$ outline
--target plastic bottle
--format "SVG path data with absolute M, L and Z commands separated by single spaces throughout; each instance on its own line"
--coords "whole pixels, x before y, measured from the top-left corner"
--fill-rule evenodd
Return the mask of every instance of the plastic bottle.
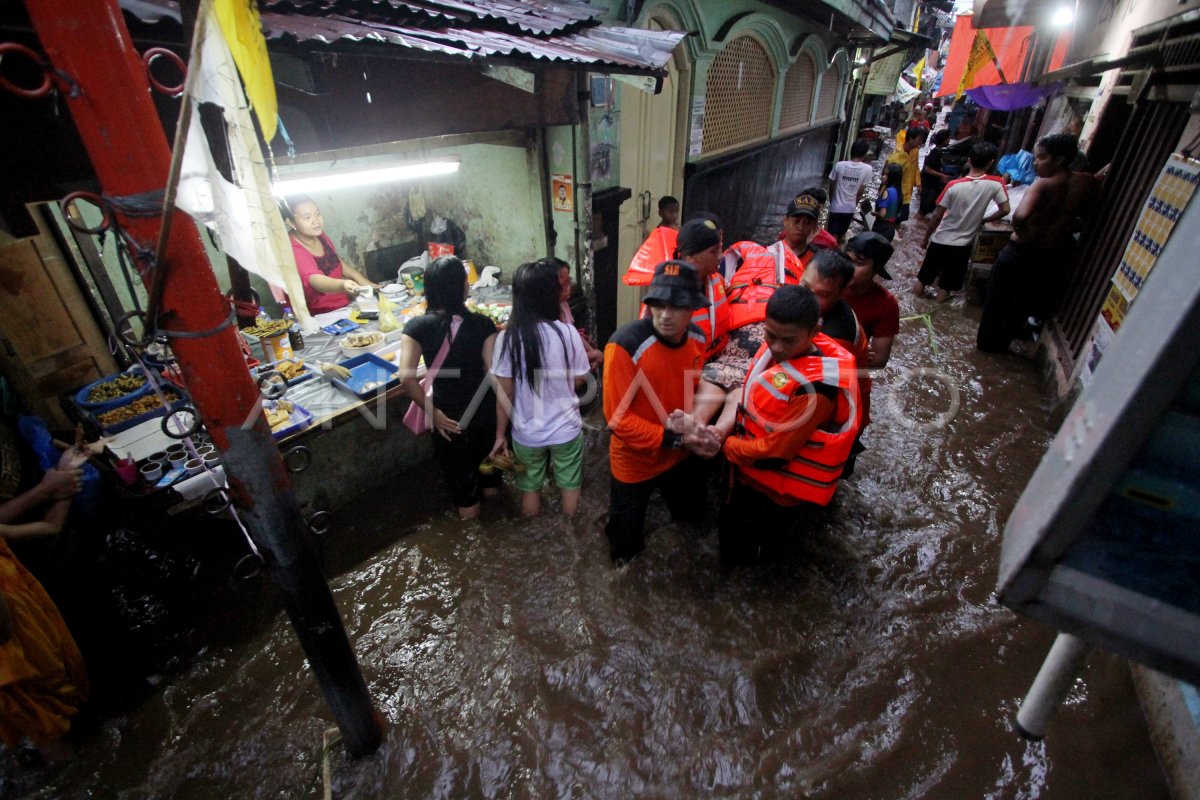
M 260 306 L 256 317 L 255 324 L 258 325 L 271 321 L 271 319 L 265 310 L 266 307 Z
M 288 332 L 290 345 L 293 351 L 298 351 L 304 349 L 304 342 L 301 328 L 298 323 L 292 310 L 290 307 L 285 306 L 283 317 L 289 324 Z

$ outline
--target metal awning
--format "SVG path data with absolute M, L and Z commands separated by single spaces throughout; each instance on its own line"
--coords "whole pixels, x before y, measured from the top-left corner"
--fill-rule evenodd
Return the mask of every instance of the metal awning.
M 655 31 L 602 25 L 597 21 L 603 10 L 577 0 L 392 0 L 382 3 L 369 0 L 266 0 L 261 17 L 267 42 L 297 44 L 391 46 L 454 59 L 550 62 L 579 65 L 598 72 L 614 71 L 663 77 L 675 47 L 688 33 L 677 31 Z M 180 21 L 178 4 L 172 0 L 121 0 L 122 8 L 143 22 Z

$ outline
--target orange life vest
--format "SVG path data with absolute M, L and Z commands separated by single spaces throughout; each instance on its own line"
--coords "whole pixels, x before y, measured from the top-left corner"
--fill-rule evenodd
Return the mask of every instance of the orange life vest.
M 704 332 L 706 343 L 706 358 L 718 353 L 723 349 L 730 327 L 730 310 L 726 294 L 725 280 L 719 270 L 708 277 L 705 289 L 706 298 L 709 302 L 709 307 L 695 310 L 691 321 Z
M 767 302 L 776 289 L 784 285 L 798 285 L 805 269 L 813 255 L 812 251 L 806 252 L 803 257 L 797 257 L 788 245 L 781 240 L 767 247 L 746 241 L 736 243 L 729 248 L 726 257 L 741 258 L 741 263 L 728 283 L 726 290 L 729 300 L 730 315 L 729 326 L 731 330 L 765 319 Z
M 812 341 L 821 354 L 804 356 L 782 363 L 773 363 L 769 349 L 764 344 L 758 352 L 743 389 L 743 396 L 738 412 L 737 436 L 755 438 L 770 435 L 777 420 L 785 419 L 789 401 L 800 392 L 813 392 L 811 384 L 822 383 L 835 388 L 837 396 L 833 418 L 818 429 L 794 456 L 777 467 L 738 467 L 744 476 L 779 495 L 826 506 L 834 495 L 846 461 L 859 430 L 861 414 L 856 363 L 853 356 L 825 334 L 816 334 Z

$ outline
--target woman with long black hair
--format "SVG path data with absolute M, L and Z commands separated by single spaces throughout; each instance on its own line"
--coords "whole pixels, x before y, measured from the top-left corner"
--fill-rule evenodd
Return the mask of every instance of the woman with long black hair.
M 513 309 L 505 330 L 499 336 L 492 365 L 499 387 L 493 453 L 508 453 L 506 430 L 511 419 L 514 456 L 527 468 L 515 478 L 522 495 L 522 514 L 533 517 L 540 513 L 542 489 L 548 465 L 552 463 L 555 483 L 562 492 L 562 510 L 569 516 L 577 511 L 582 480 L 583 445 L 582 422 L 575 391 L 590 370 L 580 335 L 561 319 L 559 267 L 552 258 L 519 266 L 513 278 Z
M 492 446 L 495 423 L 495 400 L 487 376 L 496 337 L 495 323 L 488 316 L 468 311 L 465 306 L 468 288 L 466 267 L 456 256 L 442 256 L 430 263 L 424 274 L 427 313 L 408 322 L 401 337 L 400 369 L 406 394 L 412 402 L 425 404 L 425 395 L 415 371 L 423 355 L 427 366 L 433 364 L 443 346 L 449 347 L 433 382 L 432 415 L 434 452 L 462 520 L 479 516 L 481 494 L 494 494 L 500 480 L 499 474 L 480 475 L 479 467 Z

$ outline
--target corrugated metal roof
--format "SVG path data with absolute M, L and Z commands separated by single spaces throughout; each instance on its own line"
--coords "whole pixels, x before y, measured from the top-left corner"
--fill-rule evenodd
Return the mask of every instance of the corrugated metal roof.
M 493 56 L 511 59 L 528 59 L 582 64 L 602 72 L 604 67 L 663 74 L 676 45 L 688 34 L 684 32 L 661 32 L 599 25 L 600 8 L 575 0 L 305 0 L 266 0 L 262 17 L 264 32 L 269 41 L 334 44 L 341 42 L 364 42 L 399 46 L 453 57 L 484 60 Z M 165 17 L 179 21 L 178 5 L 172 0 L 121 0 L 122 7 L 144 21 L 155 22 Z

